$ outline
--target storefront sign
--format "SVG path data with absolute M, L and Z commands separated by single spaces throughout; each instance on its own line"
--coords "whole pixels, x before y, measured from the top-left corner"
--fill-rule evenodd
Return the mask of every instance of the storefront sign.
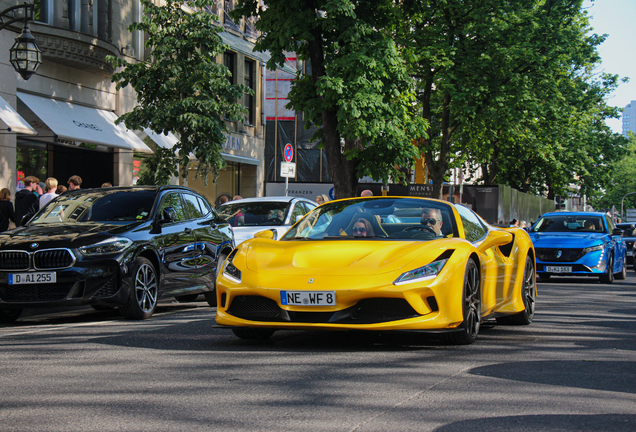
M 230 135 L 226 137 L 226 140 L 222 147 L 226 149 L 236 150 L 240 151 L 241 149 L 241 140 L 238 138 Z

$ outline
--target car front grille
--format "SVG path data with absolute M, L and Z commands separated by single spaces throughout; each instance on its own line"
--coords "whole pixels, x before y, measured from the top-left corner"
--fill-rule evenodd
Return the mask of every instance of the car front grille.
M 0 284 L 0 299 L 5 302 L 31 302 L 54 301 L 66 299 L 74 283 L 55 283 L 57 284 L 17 285 Z
M 20 251 L 0 251 L 0 270 L 28 270 L 30 266 L 30 258 L 28 252 Z
M 335 312 L 288 311 L 281 309 L 274 300 L 260 296 L 238 296 L 233 299 L 227 312 L 239 318 L 256 321 L 283 322 L 310 323 L 337 323 L 360 324 L 378 323 L 411 318 L 420 316 L 405 299 L 395 298 L 379 298 L 363 299 L 355 305 L 347 309 Z
M 117 276 L 113 276 L 107 280 L 101 288 L 97 291 L 93 297 L 97 299 L 100 298 L 106 298 L 114 296 L 118 291 L 117 280 Z
M 49 270 L 62 269 L 70 267 L 75 263 L 75 259 L 72 253 L 67 249 L 48 249 L 34 252 L 20 251 L 0 251 L 0 270 L 5 270 L 20 271 L 32 269 L 41 270 Z
M 39 270 L 60 269 L 66 268 L 72 266 L 74 262 L 74 258 L 70 251 L 66 249 L 49 249 L 51 250 L 36 251 L 34 254 L 34 267 Z
M 557 248 L 537 248 L 535 249 L 538 259 L 545 262 L 571 262 L 576 261 L 584 255 L 583 252 L 584 249 L 580 248 L 565 249 Z

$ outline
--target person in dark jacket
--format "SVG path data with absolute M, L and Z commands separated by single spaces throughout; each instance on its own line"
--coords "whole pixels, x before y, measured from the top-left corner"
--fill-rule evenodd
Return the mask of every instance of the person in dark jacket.
M 34 192 L 39 182 L 39 179 L 33 176 L 29 176 L 24 179 L 25 188 L 17 192 L 15 198 L 15 206 L 16 226 L 22 226 L 22 218 L 28 214 L 34 215 L 38 210 L 39 206 L 38 196 Z
M 4 188 L 0 190 L 0 232 L 8 231 L 9 223 L 11 221 L 15 222 L 15 216 L 13 204 L 11 201 L 11 194 L 8 188 Z

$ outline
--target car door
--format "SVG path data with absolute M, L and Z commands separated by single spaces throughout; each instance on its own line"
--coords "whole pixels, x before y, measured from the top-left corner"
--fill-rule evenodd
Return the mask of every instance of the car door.
M 614 257 L 614 262 L 613 273 L 617 273 L 621 271 L 623 266 L 626 253 L 626 249 L 625 242 L 622 235 L 615 235 L 613 232 L 616 226 L 614 224 L 611 218 L 605 215 L 605 218 L 608 230 L 608 234 L 610 238 L 611 248 L 614 252 L 613 259 Z
M 191 221 L 196 241 L 195 246 L 196 256 L 192 263 L 198 270 L 192 282 L 197 285 L 213 286 L 215 276 L 216 266 L 221 247 L 228 239 L 226 235 L 219 230 L 217 217 L 209 204 L 206 203 L 202 198 L 190 193 L 183 193 L 183 198 L 186 209 L 186 214 Z
M 195 234 L 192 221 L 187 218 L 180 191 L 171 191 L 162 196 L 158 209 L 158 217 L 162 218 L 167 213 L 173 213 L 173 218 L 160 221 L 160 232 L 155 236 L 154 241 L 159 253 L 162 265 L 163 284 L 162 289 L 165 294 L 171 294 L 178 293 L 191 285 L 190 279 L 194 276 L 197 269 L 192 261 L 197 255 Z

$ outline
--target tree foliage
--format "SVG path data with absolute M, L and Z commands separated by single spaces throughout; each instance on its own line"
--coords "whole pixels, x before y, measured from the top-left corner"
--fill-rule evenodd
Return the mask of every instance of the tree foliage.
M 187 2 L 195 11 L 187 11 L 182 7 L 183 1 L 168 0 L 160 7 L 147 0 L 141 0 L 145 11 L 142 21 L 134 23 L 129 27 L 129 31 L 142 31 L 146 36 L 147 62 L 130 63 L 120 58 L 108 57 L 112 64 L 120 69 L 112 77 L 112 82 L 116 82 L 118 90 L 130 85 L 136 92 L 139 105 L 118 118 L 118 122 L 123 122 L 128 128 L 141 130 L 148 128 L 158 133 L 173 133 L 180 139 L 172 149 L 158 149 L 149 164 L 152 172 L 146 173 L 145 180 L 166 183 L 171 175 L 177 176 L 179 165 L 185 185 L 191 156 L 195 157 L 198 163 L 197 175 L 203 175 L 205 183 L 211 173 L 215 182 L 219 171 L 226 165 L 220 153 L 226 138 L 224 134 L 229 133 L 225 120 L 241 120 L 246 111 L 237 101 L 247 92 L 252 91 L 243 85 L 233 84 L 229 81 L 230 72 L 224 65 L 215 62 L 216 56 L 224 52 L 225 48 L 218 33 L 224 30 L 214 23 L 216 16 L 202 10 L 212 4 L 212 0 L 194 0 Z
M 272 68 L 285 61 L 285 51 L 293 51 L 310 65 L 311 73 L 303 76 L 300 72 L 289 96 L 289 107 L 306 113 L 311 123 L 321 127 L 316 137 L 322 140 L 334 183 L 337 198 L 355 196 L 358 178 L 367 175 L 384 182 L 405 180 L 405 174 L 399 170 L 399 166 L 412 166 L 416 153 L 411 140 L 424 135 L 426 123 L 421 117 L 412 115 L 414 100 L 413 85 L 390 32 L 397 24 L 392 0 L 268 0 L 266 9 L 259 7 L 257 0 L 240 0 L 234 16 L 257 16 L 257 29 L 263 32 L 256 45 L 258 50 L 269 50 L 272 55 L 268 67 Z

